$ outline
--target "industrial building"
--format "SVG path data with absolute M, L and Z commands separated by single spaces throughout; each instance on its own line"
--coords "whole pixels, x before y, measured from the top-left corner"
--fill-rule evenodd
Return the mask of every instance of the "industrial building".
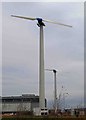
M 28 111 L 26 112 L 30 111 L 33 111 L 34 108 L 39 108 L 39 96 L 35 96 L 34 94 L 22 94 L 22 96 L 14 96 L 2 97 L 2 113 L 16 113 L 22 111 Z M 46 99 L 45 100 L 46 102 Z

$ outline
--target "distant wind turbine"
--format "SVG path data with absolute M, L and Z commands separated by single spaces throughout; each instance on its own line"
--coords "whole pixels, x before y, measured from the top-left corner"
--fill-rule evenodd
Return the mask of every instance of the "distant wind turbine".
M 39 60 L 39 105 L 40 109 L 43 109 L 41 110 L 45 109 L 45 84 L 44 75 L 45 77 L 44 72 L 44 43 L 43 30 L 43 26 L 45 26 L 44 22 L 47 22 L 60 25 L 68 27 L 72 27 L 72 26 L 60 23 L 51 21 L 50 20 L 46 20 L 41 18 L 35 18 L 20 16 L 12 15 L 10 16 L 15 17 L 28 20 L 32 20 L 32 21 L 36 20 L 39 22 L 37 24 L 40 28 L 40 48 L 39 57 L 40 55 Z
M 55 114 L 57 110 L 57 88 L 56 77 L 56 73 L 59 71 L 55 69 L 44 69 L 47 71 L 52 71 L 54 74 L 54 102 Z

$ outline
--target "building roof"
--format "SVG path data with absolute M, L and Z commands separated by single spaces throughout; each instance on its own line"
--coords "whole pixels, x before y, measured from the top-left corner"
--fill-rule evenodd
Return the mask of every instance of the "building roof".
M 39 96 L 35 96 L 34 94 L 24 94 L 21 96 L 12 96 L 2 97 L 2 102 L 23 102 L 21 101 L 28 102 L 39 102 Z

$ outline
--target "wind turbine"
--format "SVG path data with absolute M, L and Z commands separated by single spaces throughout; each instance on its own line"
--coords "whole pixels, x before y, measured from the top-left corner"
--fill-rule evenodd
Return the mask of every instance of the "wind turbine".
M 15 17 L 28 20 L 33 20 L 31 21 L 37 20 L 38 21 L 37 25 L 39 26 L 40 30 L 40 46 L 39 57 L 40 55 L 39 60 L 39 105 L 40 109 L 45 109 L 45 84 L 44 75 L 45 77 L 44 72 L 44 44 L 43 29 L 44 25 L 45 26 L 44 22 L 47 22 L 60 25 L 68 27 L 72 27 L 72 26 L 60 23 L 51 21 L 50 20 L 46 20 L 41 18 L 34 18 L 21 16 L 13 15 L 10 16 Z
M 53 69 L 46 69 L 44 70 L 51 71 L 54 73 L 54 102 L 55 114 L 57 110 L 57 87 L 56 80 L 56 76 L 57 70 Z

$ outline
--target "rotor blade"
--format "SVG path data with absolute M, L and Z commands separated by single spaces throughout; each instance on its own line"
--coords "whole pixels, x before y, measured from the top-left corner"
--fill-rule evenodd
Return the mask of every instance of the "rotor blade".
M 48 20 L 43 19 L 44 22 L 47 22 L 60 25 L 70 27 L 71 27 L 73 26 L 61 23 Z
M 36 18 L 33 18 L 21 16 L 11 15 L 13 17 L 22 18 L 23 19 L 32 20 L 36 20 Z
M 47 71 L 53 71 L 53 69 L 44 69 Z

